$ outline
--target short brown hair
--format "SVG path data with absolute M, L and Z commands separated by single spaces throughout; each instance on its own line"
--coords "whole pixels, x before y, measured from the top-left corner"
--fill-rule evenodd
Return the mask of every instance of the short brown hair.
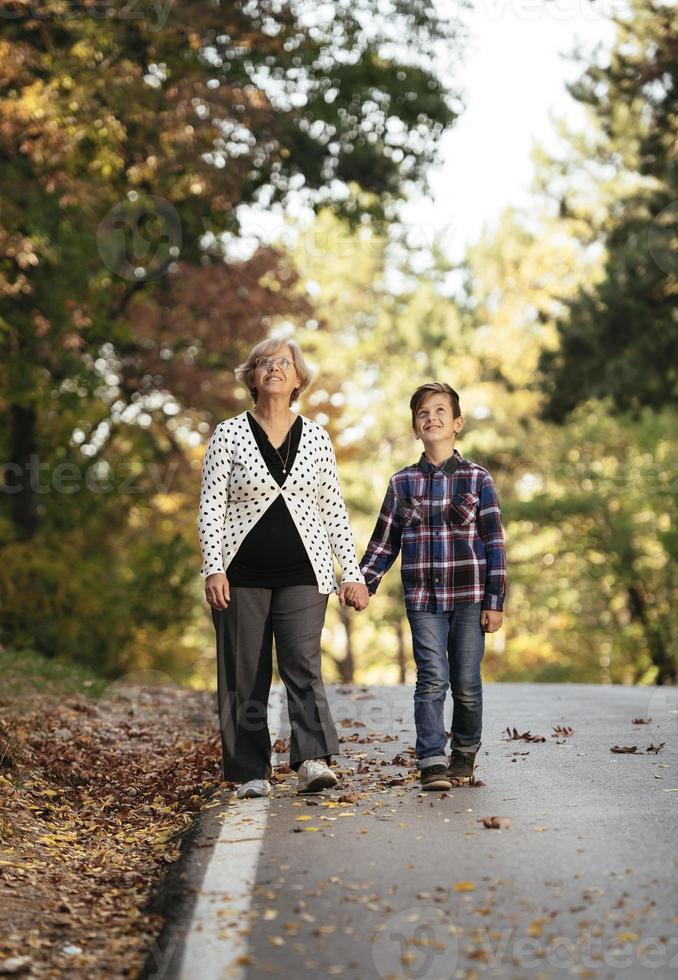
M 256 405 L 258 393 L 254 385 L 254 374 L 256 367 L 256 362 L 259 357 L 274 355 L 282 346 L 288 346 L 292 354 L 292 358 L 300 382 L 290 395 L 290 406 L 308 386 L 312 378 L 311 372 L 305 361 L 299 344 L 292 339 L 282 338 L 271 338 L 260 342 L 252 348 L 246 360 L 236 368 L 234 372 L 236 379 L 247 387 Z
M 412 426 L 415 427 L 416 418 L 416 414 L 423 401 L 431 395 L 436 394 L 443 394 L 448 396 L 451 402 L 454 418 L 460 417 L 461 413 L 460 402 L 458 393 L 449 385 L 445 383 L 441 383 L 431 382 L 418 387 L 413 394 L 410 401 L 410 407 L 412 415 Z

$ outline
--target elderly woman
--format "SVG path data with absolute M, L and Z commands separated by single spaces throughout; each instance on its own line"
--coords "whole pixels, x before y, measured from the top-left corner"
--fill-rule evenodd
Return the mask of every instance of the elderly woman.
M 329 765 L 340 748 L 321 676 L 320 640 L 329 594 L 337 591 L 343 606 L 348 583 L 352 583 L 350 604 L 357 609 L 366 607 L 368 598 L 340 488 L 332 443 L 324 427 L 289 408 L 310 383 L 310 374 L 296 341 L 270 339 L 257 344 L 234 374 L 249 389 L 255 407 L 216 425 L 204 456 L 199 509 L 199 536 L 203 559 L 201 571 L 216 633 L 219 711 L 225 780 L 239 782 L 238 798 L 270 795 L 271 745 L 266 712 L 272 676 L 272 639 L 275 643 L 279 673 L 286 690 L 291 733 L 290 765 L 297 773 L 297 792 L 318 792 L 338 783 Z M 333 552 L 342 567 L 342 582 L 338 588 L 333 565 Z

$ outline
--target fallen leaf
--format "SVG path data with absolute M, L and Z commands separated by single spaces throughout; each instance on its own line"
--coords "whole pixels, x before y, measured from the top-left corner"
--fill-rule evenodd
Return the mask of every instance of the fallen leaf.
M 342 803 L 357 804 L 361 798 L 358 795 L 350 793 L 346 793 L 341 795 L 337 798 L 337 802 Z
M 0 974 L 5 975 L 14 974 L 29 968 L 31 961 L 29 956 L 18 956 L 2 960 L 0 960 Z
M 498 816 L 489 816 L 491 817 L 479 818 L 477 822 L 482 822 L 486 829 L 496 829 L 500 830 L 504 828 L 509 828 L 511 825 L 511 821 L 509 818 Z
M 531 734 L 529 730 L 521 734 L 520 735 L 515 727 L 512 729 L 508 727 L 505 730 L 508 735 L 508 740 L 522 740 L 530 742 L 544 742 L 546 741 L 545 737 Z

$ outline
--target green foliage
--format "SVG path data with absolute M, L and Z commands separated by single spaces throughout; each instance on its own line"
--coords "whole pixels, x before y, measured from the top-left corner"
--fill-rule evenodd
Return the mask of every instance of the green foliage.
M 86 668 L 69 658 L 47 658 L 30 648 L 0 648 L 0 673 L 2 677 L 3 696 L 7 699 L 12 698 L 28 697 L 34 693 L 38 694 L 69 695 L 76 694 L 96 699 L 102 695 L 107 687 L 107 682 L 97 671 Z
M 575 155 L 569 163 L 569 179 L 559 185 L 561 216 L 584 218 L 584 238 L 595 236 L 607 252 L 603 277 L 567 302 L 567 310 L 557 321 L 557 345 L 542 352 L 540 363 L 546 397 L 542 416 L 560 423 L 574 407 L 592 397 L 611 397 L 616 411 L 637 411 L 644 405 L 657 408 L 678 403 L 678 370 L 675 357 L 676 301 L 678 294 L 678 269 L 675 246 L 678 233 L 678 160 L 676 136 L 678 129 L 678 52 L 675 41 L 678 25 L 677 10 L 656 0 L 632 0 L 628 16 L 617 18 L 617 41 L 609 57 L 590 63 L 570 92 L 589 110 L 595 136 L 588 142 L 574 141 Z M 589 193 L 611 196 L 605 209 L 582 203 L 582 176 L 594 161 L 599 166 Z
M 99 550 L 89 546 L 83 529 L 64 530 L 59 536 L 37 536 L 30 541 L 12 542 L 4 546 L 0 574 L 0 593 L 4 598 L 0 611 L 0 638 L 5 646 L 25 646 L 46 657 L 73 661 L 112 678 L 131 666 L 152 667 L 186 673 L 198 654 L 185 649 L 183 662 L 177 658 L 185 625 L 191 616 L 195 601 L 190 588 L 195 576 L 192 564 L 192 548 L 184 537 L 173 534 L 164 539 L 160 527 L 148 538 L 148 528 L 140 529 L 137 535 L 126 533 L 106 539 L 100 529 Z

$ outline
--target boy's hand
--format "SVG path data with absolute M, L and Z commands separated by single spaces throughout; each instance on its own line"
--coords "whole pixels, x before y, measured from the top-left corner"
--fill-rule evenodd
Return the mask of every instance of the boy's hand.
M 360 611 L 366 608 L 369 602 L 369 593 L 367 587 L 361 583 L 342 583 L 339 589 L 339 600 L 342 606 L 347 604 Z
M 500 629 L 503 621 L 503 612 L 494 610 L 485 609 L 481 611 L 480 620 L 481 629 L 485 632 L 491 633 Z

